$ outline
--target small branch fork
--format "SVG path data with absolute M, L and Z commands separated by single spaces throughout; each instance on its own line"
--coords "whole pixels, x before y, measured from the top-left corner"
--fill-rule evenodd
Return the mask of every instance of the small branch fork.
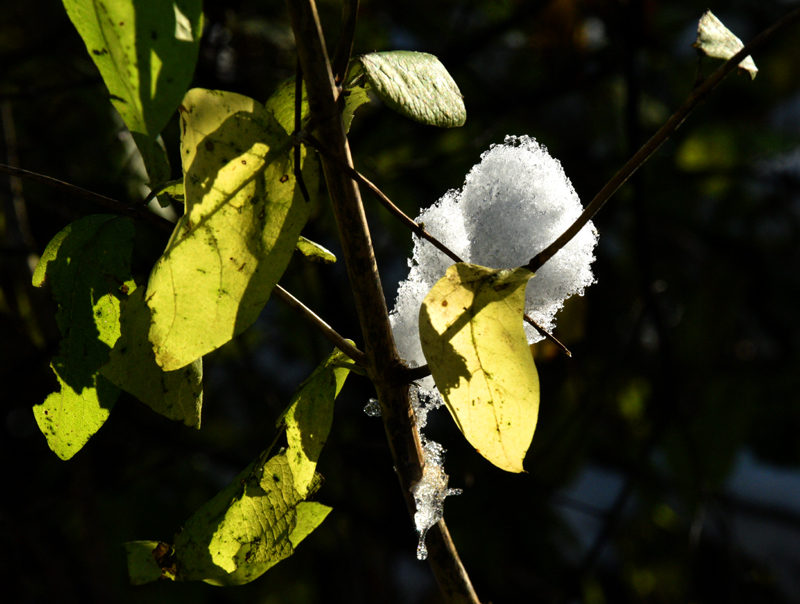
M 683 122 L 695 107 L 709 95 L 729 73 L 738 68 L 739 63 L 777 33 L 800 18 L 800 9 L 795 9 L 761 33 L 698 85 L 694 89 L 680 107 L 668 120 L 608 182 L 592 200 L 581 215 L 568 229 L 546 248 L 533 257 L 525 267 L 534 273 L 560 250 L 592 219 L 608 200 L 668 138 Z

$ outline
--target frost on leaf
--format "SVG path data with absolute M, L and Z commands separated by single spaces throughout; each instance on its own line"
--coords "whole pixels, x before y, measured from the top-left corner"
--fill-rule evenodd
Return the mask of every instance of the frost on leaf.
M 550 156 L 544 147 L 531 138 L 507 136 L 503 144 L 492 146 L 468 174 L 462 189 L 448 191 L 438 202 L 421 212 L 417 220 L 431 233 L 467 262 L 494 268 L 513 268 L 522 266 L 559 236 L 579 216 L 583 209 L 577 195 L 558 161 Z M 590 267 L 598 235 L 590 222 L 577 236 L 540 269 L 527 286 L 525 312 L 548 331 L 555 327 L 555 315 L 569 296 L 583 294 L 585 288 L 595 281 Z M 400 283 L 394 308 L 390 317 L 401 356 L 413 367 L 426 363 L 419 340 L 418 315 L 424 298 L 453 262 L 429 243 L 416 237 L 408 278 Z M 543 339 L 537 330 L 525 324 L 528 342 L 533 343 Z M 431 378 L 425 378 L 420 383 L 424 392 L 435 388 Z

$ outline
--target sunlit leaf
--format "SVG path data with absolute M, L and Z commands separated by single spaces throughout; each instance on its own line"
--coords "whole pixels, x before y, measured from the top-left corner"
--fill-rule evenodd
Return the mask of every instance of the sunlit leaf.
M 93 215 L 74 222 L 59 233 L 48 245 L 33 276 L 33 284 L 38 287 L 48 283 L 59 306 L 57 318 L 62 337 L 60 351 L 51 364 L 60 384 L 60 391 L 49 395 L 43 403 L 34 407 L 35 418 L 51 449 L 62 459 L 70 459 L 105 422 L 119 394 L 118 388 L 99 374 L 99 369 L 109 360 L 109 352 L 120 335 L 119 317 L 120 303 L 134 286 L 130 272 L 130 260 L 135 229 L 129 219 L 105 215 Z
M 296 246 L 298 251 L 311 261 L 320 262 L 327 264 L 331 264 L 336 262 L 336 258 L 334 254 L 322 246 L 301 236 L 298 241 Z
M 120 320 L 121 334 L 109 356 L 109 363 L 100 369 L 100 373 L 118 387 L 128 392 L 160 414 L 170 419 L 184 422 L 187 426 L 200 428 L 203 393 L 202 386 L 202 358 L 178 370 L 165 372 L 157 364 L 148 336 L 151 317 L 150 311 L 144 301 L 145 288 L 141 287 L 131 293 L 126 301 L 122 302 Z
M 356 78 L 363 74 L 375 94 L 390 108 L 412 119 L 422 123 L 442 127 L 455 127 L 463 125 L 466 119 L 466 111 L 461 94 L 455 82 L 436 56 L 425 53 L 406 51 L 392 51 L 390 52 L 372 53 L 355 57 L 361 69 L 353 69 L 353 77 Z
M 345 132 L 349 132 L 353 119 L 355 111 L 363 105 L 371 101 L 367 93 L 368 85 L 365 81 L 364 85 L 354 85 L 344 89 L 345 100 L 345 104 L 343 112 L 343 120 Z
M 434 380 L 459 428 L 479 453 L 498 467 L 511 472 L 523 472 L 523 458 L 530 445 L 537 422 L 539 402 L 539 387 L 538 376 L 523 328 L 523 314 L 526 284 L 534 274 L 523 268 L 512 270 L 496 270 L 459 262 L 448 269 L 445 276 L 436 283 L 423 302 L 419 320 L 421 344 Z
M 698 24 L 697 41 L 692 45 L 709 57 L 728 60 L 745 47 L 742 41 L 726 28 L 720 20 L 709 10 L 704 13 Z M 756 77 L 758 70 L 751 56 L 747 56 L 739 65 L 739 70 L 749 73 L 751 80 Z
M 81 36 L 109 91 L 112 102 L 133 134 L 142 154 L 152 182 L 161 182 L 169 177 L 168 167 L 164 170 L 166 158 L 156 139 L 177 107 L 193 75 L 202 33 L 202 0 L 176 0 L 169 2 L 157 0 L 63 0 L 67 13 Z
M 254 322 L 288 263 L 313 204 L 304 199 L 295 183 L 291 140 L 286 130 L 277 122 L 270 109 L 247 97 L 227 92 L 192 89 L 184 98 L 181 114 L 181 152 L 185 178 L 185 214 L 178 222 L 168 246 L 151 273 L 145 300 L 153 313 L 150 337 L 159 365 L 166 370 L 179 369 L 227 342 Z M 316 161 L 303 162 L 303 176 L 310 193 L 315 191 L 318 174 Z
M 186 523 L 176 536 L 173 551 L 161 558 L 161 577 L 185 581 L 201 580 L 216 585 L 240 585 L 254 580 L 275 564 L 291 555 L 295 547 L 325 519 L 331 508 L 315 502 L 305 502 L 295 488 L 292 473 L 285 453 L 281 453 L 268 460 L 266 451 L 238 475 L 229 486 L 200 508 Z M 145 559 L 142 550 L 151 547 L 151 552 L 165 545 L 154 542 L 133 542 L 140 545 L 127 544 L 129 569 L 133 564 L 137 579 L 156 579 L 155 572 Z M 317 476 L 312 483 L 310 493 L 318 488 L 320 480 Z
M 294 479 L 294 487 L 301 495 L 306 496 L 314 478 L 317 461 L 329 434 L 333 418 L 333 408 L 334 402 L 349 373 L 348 364 L 352 364 L 348 357 L 336 349 L 312 374 L 297 390 L 290 403 L 289 407 L 279 420 L 279 424 L 285 424 L 288 444 L 287 457 Z

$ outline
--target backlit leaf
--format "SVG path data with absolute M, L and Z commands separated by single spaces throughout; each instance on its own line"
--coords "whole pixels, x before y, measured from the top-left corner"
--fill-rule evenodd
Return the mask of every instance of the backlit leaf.
M 131 293 L 126 301 L 122 302 L 120 320 L 121 334 L 109 356 L 109 363 L 100 369 L 100 373 L 118 387 L 128 392 L 160 414 L 170 419 L 181 421 L 191 427 L 200 428 L 203 393 L 202 386 L 202 358 L 178 370 L 165 372 L 157 365 L 151 344 L 147 338 L 151 319 L 150 311 L 144 301 L 144 287 L 140 287 Z
M 130 260 L 135 229 L 128 219 L 115 216 L 93 215 L 74 222 L 59 233 L 48 245 L 33 276 L 33 284 L 38 287 L 48 283 L 58 304 L 57 320 L 62 337 L 59 354 L 51 364 L 60 384 L 60 391 L 49 395 L 44 402 L 33 409 L 36 420 L 51 449 L 62 459 L 70 459 L 105 422 L 119 394 L 118 388 L 99 374 L 99 369 L 109 360 L 109 352 L 120 335 L 119 317 L 120 303 L 134 286 L 130 272 Z
M 286 267 L 313 204 L 305 201 L 295 184 L 291 140 L 286 130 L 277 122 L 270 109 L 247 97 L 233 93 L 193 89 L 183 99 L 181 115 L 181 148 L 185 187 L 185 214 L 178 222 L 170 242 L 151 273 L 145 300 L 153 313 L 150 337 L 159 364 L 165 370 L 179 369 L 227 342 L 254 322 Z M 303 162 L 303 174 L 309 192 L 315 191 L 318 178 L 316 161 Z
M 512 472 L 522 472 L 524 457 L 530 445 L 537 422 L 539 402 L 539 387 L 538 376 L 523 328 L 523 313 L 526 286 L 533 273 L 523 268 L 511 270 L 497 270 L 459 262 L 448 269 L 445 276 L 434 285 L 422 304 L 419 321 L 421 344 L 434 380 L 459 428 L 478 452 L 499 468 Z
M 200 508 L 186 523 L 175 539 L 174 550 L 163 562 L 164 577 L 183 581 L 200 580 L 217 585 L 240 585 L 254 580 L 279 561 L 291 555 L 295 547 L 325 519 L 331 508 L 315 502 L 305 502 L 295 488 L 292 473 L 285 453 L 281 453 L 268 460 L 266 451 L 259 458 L 248 466 L 229 486 Z M 142 557 L 138 547 L 128 547 L 129 567 L 135 562 L 140 569 Z M 136 576 L 143 578 L 154 577 L 153 569 L 144 564 L 144 570 Z M 310 492 L 316 491 L 321 481 L 317 476 L 312 483 Z M 140 562 L 133 559 L 134 554 Z
M 720 20 L 709 10 L 704 13 L 698 24 L 697 39 L 693 46 L 708 56 L 714 58 L 728 60 L 744 47 L 742 41 L 726 28 Z M 751 56 L 747 56 L 739 65 L 740 72 L 747 72 L 752 80 L 756 77 L 758 70 Z
M 111 100 L 132 133 L 145 161 L 151 182 L 162 182 L 169 177 L 168 164 L 165 172 L 166 157 L 156 139 L 177 107 L 193 75 L 202 31 L 202 0 L 175 0 L 168 2 L 156 0 L 63 0 L 67 13 L 81 36 L 109 91 Z
M 336 349 L 312 374 L 297 390 L 290 403 L 289 407 L 279 420 L 279 424 L 285 424 L 288 444 L 287 457 L 294 479 L 294 487 L 301 495 L 306 496 L 314 478 L 316 465 L 331 428 L 334 402 L 349 373 L 348 364 L 352 364 L 348 357 Z
M 360 68 L 352 69 L 352 77 L 356 78 L 363 74 L 374 93 L 390 108 L 416 121 L 426 124 L 442 127 L 455 127 L 463 125 L 466 119 L 466 111 L 461 94 L 455 82 L 436 56 L 425 53 L 406 51 L 392 51 L 390 52 L 372 53 L 356 57 Z
M 331 264 L 336 262 L 336 258 L 334 254 L 322 246 L 302 236 L 300 236 L 297 243 L 297 250 L 307 258 L 312 261 L 317 262 L 321 262 L 327 264 Z

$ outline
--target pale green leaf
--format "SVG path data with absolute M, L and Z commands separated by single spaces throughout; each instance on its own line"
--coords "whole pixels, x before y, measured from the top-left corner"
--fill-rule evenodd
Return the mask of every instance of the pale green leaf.
M 161 155 L 156 138 L 176 109 L 193 75 L 202 33 L 202 0 L 174 0 L 168 3 L 161 0 L 64 0 L 64 5 L 70 18 L 81 36 L 109 91 L 112 102 L 133 134 L 142 154 L 152 182 L 161 182 L 170 176 L 163 171 L 166 156 Z
M 150 336 L 159 365 L 166 370 L 179 369 L 227 342 L 254 322 L 286 267 L 313 205 L 304 199 L 295 184 L 291 139 L 269 110 L 252 99 L 234 93 L 193 89 L 183 99 L 181 117 L 181 143 L 185 188 L 185 214 L 178 222 L 166 250 L 153 269 L 148 285 L 146 300 L 152 312 Z M 304 181 L 310 192 L 315 191 L 318 178 L 316 161 L 302 161 Z
M 455 82 L 436 56 L 424 53 L 407 51 L 393 51 L 362 55 L 354 59 L 360 63 L 361 72 L 355 71 L 354 76 L 362 73 L 376 95 L 390 108 L 412 119 L 422 123 L 442 127 L 455 127 L 463 125 L 466 119 L 466 111 L 461 94 Z
M 182 530 L 176 537 L 174 545 L 178 580 L 201 580 L 218 585 L 235 585 L 249 582 L 258 577 L 275 564 L 293 553 L 295 545 L 321 523 L 326 514 L 315 507 L 298 507 L 304 499 L 294 487 L 293 476 L 285 453 L 281 453 L 266 461 L 266 453 L 251 464 L 225 489 L 199 509 L 186 523 Z M 298 522 L 298 514 L 302 510 L 302 522 Z M 315 488 L 320 484 L 318 477 L 314 482 Z
M 355 111 L 363 105 L 371 101 L 367 93 L 369 85 L 365 81 L 364 85 L 355 85 L 344 89 L 345 100 L 345 104 L 342 116 L 345 132 L 349 132 L 353 119 Z
M 288 446 L 286 454 L 294 479 L 294 487 L 302 496 L 306 496 L 314 478 L 317 461 L 329 434 L 332 423 L 334 402 L 349 373 L 348 365 L 352 362 L 342 352 L 335 350 L 312 374 L 298 389 L 291 400 L 289 407 L 279 420 L 278 424 L 285 424 Z
M 459 262 L 448 269 L 445 276 L 436 283 L 422 304 L 419 322 L 421 344 L 434 380 L 460 430 L 479 453 L 499 468 L 512 472 L 522 472 L 524 457 L 530 445 L 537 422 L 539 402 L 539 387 L 538 376 L 523 328 L 523 314 L 526 284 L 533 275 L 528 269 L 498 270 Z
M 321 262 L 327 264 L 331 264 L 336 262 L 336 256 L 324 247 L 302 236 L 300 236 L 297 243 L 297 250 L 307 258 L 312 261 L 317 262 Z
M 99 368 L 108 361 L 110 351 L 120 335 L 119 319 L 120 303 L 134 286 L 130 272 L 130 260 L 135 229 L 128 219 L 115 216 L 93 215 L 74 222 L 58 234 L 48 245 L 33 276 L 34 286 L 49 285 L 58 304 L 57 320 L 62 337 L 59 356 L 55 357 L 51 365 L 59 381 L 60 391 L 49 395 L 43 403 L 34 407 L 35 418 L 51 449 L 62 459 L 70 459 L 105 422 L 120 390 L 99 374 Z
M 709 10 L 704 13 L 698 24 L 697 41 L 692 45 L 709 57 L 727 60 L 744 48 L 742 41 L 737 37 Z M 751 56 L 747 56 L 739 65 L 739 70 L 749 73 L 751 80 L 756 77 L 758 70 Z
M 198 359 L 185 367 L 178 370 L 165 372 L 157 365 L 151 345 L 147 338 L 151 319 L 150 311 L 144 301 L 144 287 L 131 291 L 127 300 L 122 302 L 120 320 L 121 334 L 109 356 L 109 363 L 101 368 L 100 373 L 118 387 L 130 393 L 158 413 L 170 419 L 181 421 L 191 427 L 200 428 L 203 393 L 202 386 L 202 359 Z

